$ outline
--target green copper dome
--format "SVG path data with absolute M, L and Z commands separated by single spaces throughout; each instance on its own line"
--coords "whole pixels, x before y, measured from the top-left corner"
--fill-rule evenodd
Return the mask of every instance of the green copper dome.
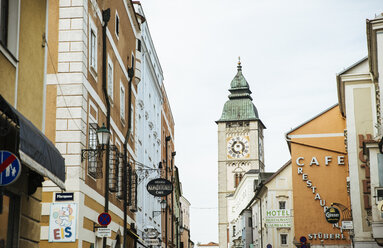
M 238 62 L 238 70 L 236 75 L 231 83 L 231 88 L 229 89 L 230 95 L 228 96 L 229 100 L 225 103 L 221 117 L 217 122 L 233 121 L 248 120 L 259 120 L 258 112 L 252 101 L 251 92 L 249 88 L 249 85 L 244 77 L 242 73 L 242 69 L 240 61 Z

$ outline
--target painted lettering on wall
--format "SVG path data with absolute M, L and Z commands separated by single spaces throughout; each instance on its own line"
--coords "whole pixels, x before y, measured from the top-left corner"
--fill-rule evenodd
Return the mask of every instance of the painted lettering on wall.
M 363 192 L 363 202 L 364 207 L 367 211 L 371 209 L 371 203 L 370 199 L 371 195 L 370 176 L 370 168 L 367 162 L 367 158 L 366 157 L 363 153 L 363 143 L 368 141 L 372 141 L 372 135 L 370 134 L 366 134 L 366 139 L 364 135 L 360 134 L 358 135 L 359 141 L 359 149 L 360 147 L 359 155 L 359 159 L 361 163 L 360 166 L 365 172 L 365 176 L 363 180 L 362 178 Z

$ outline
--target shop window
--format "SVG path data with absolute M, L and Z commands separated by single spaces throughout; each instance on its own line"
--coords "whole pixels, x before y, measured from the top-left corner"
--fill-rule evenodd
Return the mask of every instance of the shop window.
M 279 201 L 279 209 L 286 209 L 286 201 Z
M 287 245 L 287 234 L 280 234 L 280 244 L 283 245 Z
M 0 194 L 0 224 L 1 222 L 0 229 L 0 248 L 11 247 L 18 247 L 19 224 L 20 208 L 20 198 L 6 191 L 2 194 Z

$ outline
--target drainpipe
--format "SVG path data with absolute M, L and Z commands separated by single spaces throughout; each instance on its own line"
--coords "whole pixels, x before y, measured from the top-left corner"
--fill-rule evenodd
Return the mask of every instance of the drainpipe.
M 262 220 L 262 203 L 261 198 L 257 197 L 255 198 L 258 199 L 260 203 L 259 205 L 260 207 L 260 218 L 261 234 L 261 247 L 263 247 L 263 228 L 262 223 L 263 225 Z
M 131 114 L 132 116 L 131 109 L 131 102 L 132 83 L 134 76 L 134 65 L 132 65 L 132 67 L 128 69 L 129 84 L 128 87 L 128 98 L 129 96 L 128 105 L 128 122 L 127 124 L 128 128 L 127 132 L 125 136 L 125 140 L 123 145 L 124 149 L 124 154 L 123 159 L 124 157 L 123 176 L 123 201 L 124 223 L 124 243 L 123 247 L 125 248 L 128 246 L 126 245 L 127 239 L 127 209 L 128 205 L 127 192 L 127 180 L 128 182 L 127 173 L 127 166 L 131 166 L 127 161 L 128 152 L 127 147 L 130 136 L 132 130 L 131 123 Z M 135 248 L 136 246 L 136 241 L 135 243 Z
M 176 154 L 175 150 L 174 152 L 171 153 L 172 158 L 171 159 L 172 179 L 171 177 L 171 179 L 173 186 L 173 190 L 171 194 L 172 210 L 172 221 L 171 232 L 171 236 L 174 243 L 174 194 L 175 190 L 174 183 L 174 158 Z M 177 247 L 177 244 L 176 245 Z
M 165 151 L 166 156 L 165 167 L 165 178 L 167 181 L 168 177 L 168 143 L 171 139 L 171 136 L 166 136 L 165 141 L 165 146 L 166 144 Z M 165 248 L 167 248 L 168 242 L 168 226 L 167 228 L 168 222 L 168 204 L 169 206 L 168 200 L 166 205 L 165 212 Z M 167 195 L 166 198 L 167 199 L 168 199 Z
M 106 77 L 107 73 L 106 68 L 106 33 L 107 25 L 110 19 L 110 8 L 107 9 L 102 11 L 103 21 L 102 33 L 103 37 L 102 36 L 103 41 L 102 56 L 103 56 L 102 65 L 103 72 L 102 81 L 102 87 L 106 103 L 107 110 L 107 114 L 106 119 L 107 117 L 107 123 L 106 127 L 110 132 L 110 105 L 106 84 Z M 109 198 L 109 145 L 110 147 L 109 140 L 106 146 L 106 152 L 105 175 L 105 188 L 104 197 L 105 199 L 104 212 L 108 212 Z M 106 239 L 104 236 L 103 241 L 103 248 L 106 248 Z

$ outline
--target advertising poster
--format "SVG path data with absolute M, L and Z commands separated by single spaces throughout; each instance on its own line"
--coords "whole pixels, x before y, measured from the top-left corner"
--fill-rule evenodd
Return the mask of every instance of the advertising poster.
M 50 209 L 49 232 L 49 242 L 75 242 L 76 238 L 76 233 L 77 211 L 77 203 L 52 203 Z

